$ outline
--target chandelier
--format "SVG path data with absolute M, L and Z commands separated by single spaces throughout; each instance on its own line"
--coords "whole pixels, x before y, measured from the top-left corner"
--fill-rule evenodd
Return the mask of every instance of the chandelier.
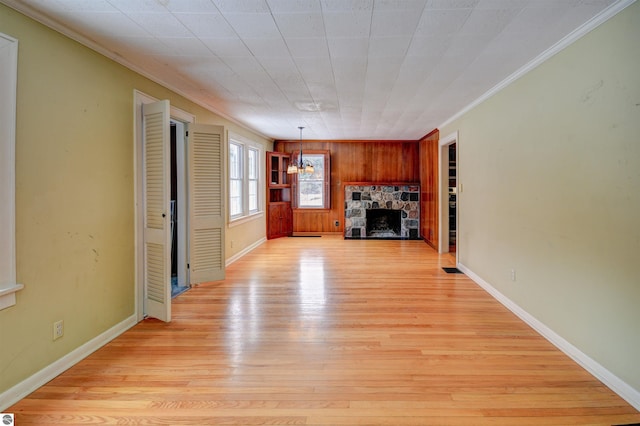
M 300 151 L 298 164 L 291 163 L 287 169 L 287 174 L 314 174 L 314 169 L 313 165 L 309 162 L 303 162 L 302 139 L 302 130 L 305 128 L 300 126 L 299 128 L 300 130 Z

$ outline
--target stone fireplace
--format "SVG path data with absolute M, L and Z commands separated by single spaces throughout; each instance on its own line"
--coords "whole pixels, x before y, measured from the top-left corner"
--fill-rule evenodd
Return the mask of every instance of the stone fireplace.
M 419 185 L 373 185 L 364 184 L 358 185 L 345 184 L 345 239 L 419 239 Z

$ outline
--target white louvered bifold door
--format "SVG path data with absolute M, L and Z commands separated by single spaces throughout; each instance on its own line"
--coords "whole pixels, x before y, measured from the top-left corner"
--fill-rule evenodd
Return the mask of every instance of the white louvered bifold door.
M 143 105 L 143 157 L 144 247 L 144 274 L 145 296 L 145 311 L 147 315 L 167 322 L 171 321 L 170 231 L 169 220 L 170 176 L 170 114 L 170 106 L 169 101 L 165 100 Z
M 224 191 L 224 127 L 198 124 L 189 124 L 187 133 L 189 180 L 189 259 L 190 283 L 195 284 L 210 281 L 222 280 L 225 276 L 224 237 L 225 200 Z

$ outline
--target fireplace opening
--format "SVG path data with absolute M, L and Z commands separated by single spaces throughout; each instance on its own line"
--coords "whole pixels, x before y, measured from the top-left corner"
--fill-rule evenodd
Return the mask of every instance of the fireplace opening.
M 368 209 L 366 212 L 366 233 L 367 237 L 378 238 L 393 238 L 401 236 L 401 219 L 402 213 L 400 210 L 384 209 Z

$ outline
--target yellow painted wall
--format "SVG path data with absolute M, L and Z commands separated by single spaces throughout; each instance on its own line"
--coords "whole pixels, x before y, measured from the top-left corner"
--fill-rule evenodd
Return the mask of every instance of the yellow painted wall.
M 464 191 L 458 196 L 460 231 L 458 243 L 460 262 L 554 331 L 636 390 L 640 391 L 640 138 L 640 3 L 635 3 L 496 95 L 439 131 L 443 137 L 459 130 L 459 175 Z M 516 268 L 516 281 L 512 283 L 509 271 Z
M 272 148 L 273 143 L 191 102 L 85 47 L 27 18 L 4 5 L 0 5 L 0 31 L 19 40 L 16 145 L 16 228 L 17 280 L 26 287 L 17 294 L 17 305 L 0 311 L 0 394 L 100 334 L 134 314 L 134 190 L 133 91 L 137 89 L 158 99 L 169 99 L 171 104 L 195 115 L 198 123 L 223 125 L 227 129 L 263 144 L 265 151 Z M 234 238 L 234 249 L 227 249 L 227 257 L 266 236 L 264 217 L 227 230 L 227 242 Z M 52 323 L 60 319 L 64 320 L 65 336 L 57 341 L 52 341 Z

